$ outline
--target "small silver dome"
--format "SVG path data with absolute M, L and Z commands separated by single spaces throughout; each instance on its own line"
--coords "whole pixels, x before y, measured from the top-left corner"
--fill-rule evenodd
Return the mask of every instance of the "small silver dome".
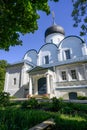
M 45 32 L 45 37 L 46 37 L 51 34 L 54 33 L 59 33 L 65 35 L 64 29 L 60 26 L 58 25 L 54 25 L 48 28 L 47 29 Z

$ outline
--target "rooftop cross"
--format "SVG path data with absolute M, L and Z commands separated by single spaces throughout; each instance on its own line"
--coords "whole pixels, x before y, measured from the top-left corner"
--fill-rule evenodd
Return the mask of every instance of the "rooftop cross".
M 55 25 L 55 15 L 54 11 L 50 12 L 52 13 L 53 25 Z

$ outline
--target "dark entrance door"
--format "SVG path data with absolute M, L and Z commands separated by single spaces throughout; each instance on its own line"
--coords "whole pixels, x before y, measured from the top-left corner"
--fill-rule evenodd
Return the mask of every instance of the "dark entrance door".
M 69 99 L 77 99 L 77 93 L 75 92 L 70 92 L 69 95 Z
M 38 94 L 46 94 L 47 90 L 46 82 L 46 78 L 40 78 L 38 81 Z

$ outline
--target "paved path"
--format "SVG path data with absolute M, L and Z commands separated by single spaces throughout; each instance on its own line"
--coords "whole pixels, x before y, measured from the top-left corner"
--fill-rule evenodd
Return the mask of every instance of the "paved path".
M 87 100 L 64 100 L 64 102 L 68 102 L 77 103 L 87 104 Z
M 78 103 L 87 104 L 87 100 L 62 100 L 65 102 L 69 102 Z M 17 98 L 13 99 L 9 99 L 12 101 L 25 101 L 29 99 L 27 98 Z M 49 100 L 50 99 L 46 100 L 48 99 L 44 100 L 46 99 L 36 99 L 41 102 L 43 102 L 41 101 L 45 102 Z

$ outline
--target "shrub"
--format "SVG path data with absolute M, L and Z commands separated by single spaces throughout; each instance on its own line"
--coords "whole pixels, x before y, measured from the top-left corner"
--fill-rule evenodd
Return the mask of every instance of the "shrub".
M 10 102 L 10 94 L 6 92 L 0 92 L 0 106 L 4 107 L 2 106 L 8 106 Z
M 77 99 L 80 100 L 87 100 L 87 97 L 85 96 L 78 96 Z
M 67 106 L 63 108 L 60 110 L 61 113 L 66 114 L 73 114 L 75 112 L 72 107 Z
M 61 101 L 55 97 L 53 97 L 52 100 L 52 111 L 59 111 L 61 107 Z
M 22 108 L 27 108 L 34 109 L 38 107 L 38 102 L 35 98 L 32 98 L 28 99 L 28 100 L 23 102 L 22 104 Z
M 39 105 L 39 109 L 47 111 L 50 111 L 52 107 L 52 102 L 51 104 L 48 100 L 47 102 L 41 102 L 37 105 Z

